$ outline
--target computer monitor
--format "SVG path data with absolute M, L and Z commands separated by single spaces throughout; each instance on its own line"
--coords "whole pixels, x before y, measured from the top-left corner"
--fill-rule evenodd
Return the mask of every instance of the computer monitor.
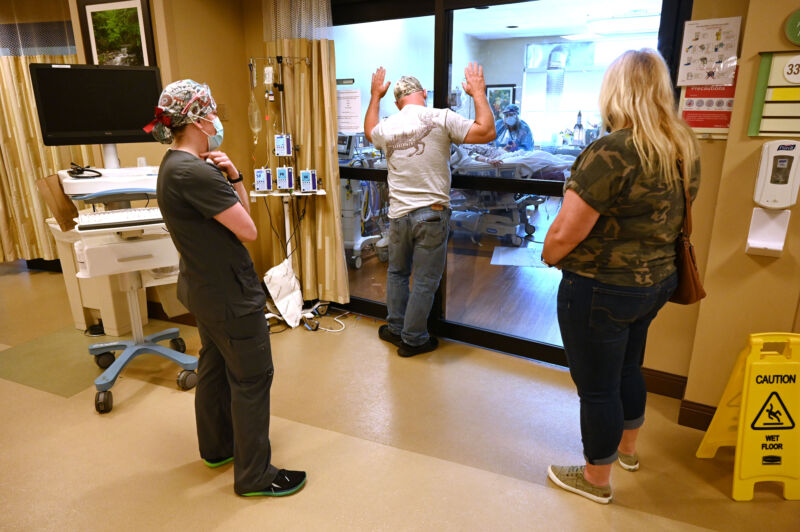
M 107 144 L 154 141 L 153 137 L 141 129 L 152 120 L 162 87 L 158 67 L 110 66 L 32 63 L 30 70 L 44 145 Z

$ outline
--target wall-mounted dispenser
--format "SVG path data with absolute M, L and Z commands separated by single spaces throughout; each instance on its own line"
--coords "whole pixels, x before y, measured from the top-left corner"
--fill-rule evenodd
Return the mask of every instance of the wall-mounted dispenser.
M 800 180 L 800 142 L 791 140 L 778 140 L 767 142 L 763 146 L 754 195 L 754 200 L 757 205 L 753 210 L 746 248 L 748 254 L 778 257 L 782 254 L 791 213 L 789 208 L 796 204 Z

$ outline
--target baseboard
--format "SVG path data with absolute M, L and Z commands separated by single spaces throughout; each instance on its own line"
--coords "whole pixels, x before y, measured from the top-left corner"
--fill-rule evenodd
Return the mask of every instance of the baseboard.
M 701 430 L 706 430 L 712 421 L 716 408 L 711 406 L 686 400 L 682 400 L 679 412 L 678 424 L 689 427 Z
M 687 377 L 642 367 L 642 373 L 646 384 L 647 392 L 654 393 L 677 399 L 683 398 L 687 382 Z
M 197 323 L 195 317 L 190 313 L 188 313 L 173 317 L 169 317 L 165 312 L 161 304 L 157 302 L 147 301 L 147 312 L 149 318 L 172 322 L 196 327 Z
M 26 265 L 27 269 L 32 270 L 38 270 L 54 272 L 58 273 L 62 273 L 62 269 L 60 260 L 56 259 L 52 260 L 47 260 L 39 258 L 36 259 L 26 260 Z

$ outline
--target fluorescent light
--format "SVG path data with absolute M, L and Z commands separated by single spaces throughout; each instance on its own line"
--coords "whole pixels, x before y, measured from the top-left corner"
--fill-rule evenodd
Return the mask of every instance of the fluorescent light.
M 589 20 L 587 26 L 590 32 L 604 35 L 615 34 L 640 33 L 658 32 L 660 24 L 660 15 L 655 15 L 651 16 L 624 17 Z
M 569 40 L 579 40 L 592 41 L 600 39 L 601 37 L 600 35 L 593 33 L 581 33 L 583 34 L 562 35 L 561 38 Z

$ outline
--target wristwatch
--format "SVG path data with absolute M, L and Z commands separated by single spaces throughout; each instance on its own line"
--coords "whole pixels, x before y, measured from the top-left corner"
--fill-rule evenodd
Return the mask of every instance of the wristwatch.
M 229 183 L 234 184 L 238 183 L 243 181 L 243 174 L 240 172 L 238 172 L 238 178 L 236 179 L 228 179 Z

